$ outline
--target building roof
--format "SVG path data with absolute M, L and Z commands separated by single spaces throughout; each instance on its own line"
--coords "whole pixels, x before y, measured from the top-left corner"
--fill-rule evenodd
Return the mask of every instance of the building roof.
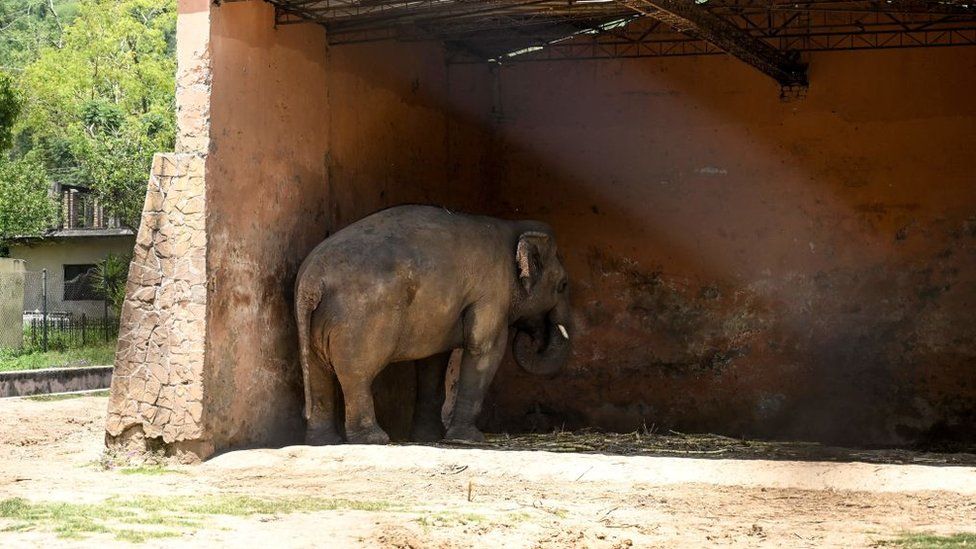
M 135 235 L 134 231 L 128 228 L 106 228 L 104 229 L 57 229 L 48 231 L 41 235 L 31 235 L 17 236 L 7 239 L 8 242 L 15 243 L 28 243 L 44 241 L 91 238 L 120 237 L 130 237 Z
M 449 47 L 449 61 L 502 63 L 537 60 L 580 59 L 686 55 L 731 54 L 777 80 L 781 85 L 806 87 L 806 68 L 799 60 L 798 51 L 976 45 L 976 5 L 967 0 L 439 0 L 265 0 L 275 6 L 277 25 L 313 21 L 325 26 L 331 45 L 378 40 L 440 40 Z

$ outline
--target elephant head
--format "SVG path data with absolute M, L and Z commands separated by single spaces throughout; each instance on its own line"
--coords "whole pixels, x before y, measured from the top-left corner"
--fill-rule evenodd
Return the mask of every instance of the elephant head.
M 566 272 L 557 252 L 554 240 L 548 231 L 527 231 L 520 235 L 516 249 L 519 301 L 518 318 L 513 346 L 513 354 L 518 364 L 529 373 L 547 376 L 556 374 L 568 358 L 570 351 L 570 314 L 568 281 Z

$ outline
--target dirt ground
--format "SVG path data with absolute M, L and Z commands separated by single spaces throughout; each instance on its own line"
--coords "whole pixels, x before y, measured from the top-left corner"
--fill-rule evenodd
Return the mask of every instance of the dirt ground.
M 880 545 L 907 533 L 951 534 L 976 531 L 976 455 L 842 452 L 820 448 L 689 437 L 675 434 L 663 437 L 645 436 L 640 444 L 625 445 L 627 435 L 613 437 L 556 435 L 547 437 L 495 438 L 491 448 L 402 446 L 295 447 L 228 452 L 198 466 L 176 465 L 121 467 L 102 451 L 105 397 L 89 397 L 55 400 L 0 399 L 0 547 L 103 545 L 139 542 L 152 546 L 193 545 L 368 547 L 590 547 L 601 548 L 735 546 L 846 547 Z M 155 530 L 154 521 L 168 523 L 166 532 Z M 117 510 L 142 506 L 133 516 Z M 277 502 L 270 509 L 260 502 Z

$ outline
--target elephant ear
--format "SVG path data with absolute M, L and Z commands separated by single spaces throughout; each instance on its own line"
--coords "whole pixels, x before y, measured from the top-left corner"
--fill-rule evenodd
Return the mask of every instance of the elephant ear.
M 529 231 L 520 235 L 516 251 L 516 259 L 518 266 L 520 283 L 529 292 L 537 281 L 541 271 L 543 251 L 549 242 L 549 235 L 541 232 Z

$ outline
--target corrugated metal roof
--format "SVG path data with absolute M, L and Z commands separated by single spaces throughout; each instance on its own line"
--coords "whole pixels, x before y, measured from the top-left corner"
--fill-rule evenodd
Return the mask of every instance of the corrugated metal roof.
M 453 61 L 470 61 L 715 54 L 738 50 L 746 56 L 769 45 L 781 52 L 813 50 L 935 46 L 976 44 L 976 7 L 968 0 L 889 0 L 885 1 L 801 0 L 354 0 L 266 0 L 276 6 L 278 24 L 313 21 L 326 26 L 331 44 L 390 39 L 443 41 L 454 54 Z

